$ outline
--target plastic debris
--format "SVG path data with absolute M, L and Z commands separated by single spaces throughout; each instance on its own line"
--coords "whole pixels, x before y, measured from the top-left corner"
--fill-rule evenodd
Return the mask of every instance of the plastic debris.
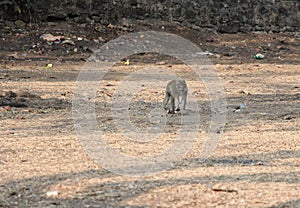
M 245 107 L 245 105 L 241 103 L 237 108 L 238 109 L 246 108 Z
M 45 68 L 48 69 L 53 67 L 53 64 L 49 63 L 45 65 Z
M 241 110 L 242 109 L 246 107 L 242 102 L 241 104 L 240 104 L 236 107 L 235 108 L 233 112 L 240 112 Z
M 257 59 L 261 59 L 265 58 L 265 55 L 259 53 L 255 55 L 254 58 Z
M 130 62 L 128 58 L 124 63 L 126 65 L 130 65 Z
M 54 197 L 59 195 L 59 192 L 57 191 L 50 191 L 45 194 L 49 197 Z
M 213 53 L 206 51 L 202 52 L 197 52 L 197 55 L 206 55 L 210 56 L 211 55 L 215 55 Z

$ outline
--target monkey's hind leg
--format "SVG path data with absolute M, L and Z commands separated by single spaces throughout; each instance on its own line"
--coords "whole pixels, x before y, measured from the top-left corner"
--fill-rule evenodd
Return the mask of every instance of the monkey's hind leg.
M 187 97 L 186 93 L 182 98 L 183 111 L 184 110 L 186 110 Z
M 175 107 L 176 105 L 175 111 L 180 111 L 180 104 L 181 102 L 179 98 L 175 98 Z
M 174 114 L 175 112 L 175 99 L 172 95 L 170 101 L 170 108 L 168 112 L 169 113 Z
M 169 93 L 166 93 L 163 103 L 163 107 L 166 111 L 168 108 L 167 106 L 169 101 L 170 95 Z

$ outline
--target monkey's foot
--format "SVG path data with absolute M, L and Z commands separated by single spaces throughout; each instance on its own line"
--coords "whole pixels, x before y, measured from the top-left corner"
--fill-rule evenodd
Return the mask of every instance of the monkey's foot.
M 174 109 L 173 111 L 169 110 L 168 113 L 171 114 L 175 114 L 175 113 Z

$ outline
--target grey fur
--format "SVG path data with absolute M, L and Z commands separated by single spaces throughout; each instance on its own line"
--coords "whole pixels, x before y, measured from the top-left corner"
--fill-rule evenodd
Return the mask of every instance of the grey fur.
M 175 111 L 180 111 L 180 105 L 182 102 L 183 110 L 185 110 L 187 99 L 188 88 L 185 80 L 173 80 L 169 82 L 166 87 L 166 94 L 164 99 L 163 104 L 164 109 L 169 110 L 168 112 L 171 113 L 175 113 Z M 167 106 L 170 101 L 170 107 Z

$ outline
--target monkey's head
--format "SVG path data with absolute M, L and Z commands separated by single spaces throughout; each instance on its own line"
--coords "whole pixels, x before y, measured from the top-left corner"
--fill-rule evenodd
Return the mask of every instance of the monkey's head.
M 186 80 L 178 80 L 176 83 L 176 87 L 179 92 L 183 92 L 187 91 L 187 85 L 185 81 Z

